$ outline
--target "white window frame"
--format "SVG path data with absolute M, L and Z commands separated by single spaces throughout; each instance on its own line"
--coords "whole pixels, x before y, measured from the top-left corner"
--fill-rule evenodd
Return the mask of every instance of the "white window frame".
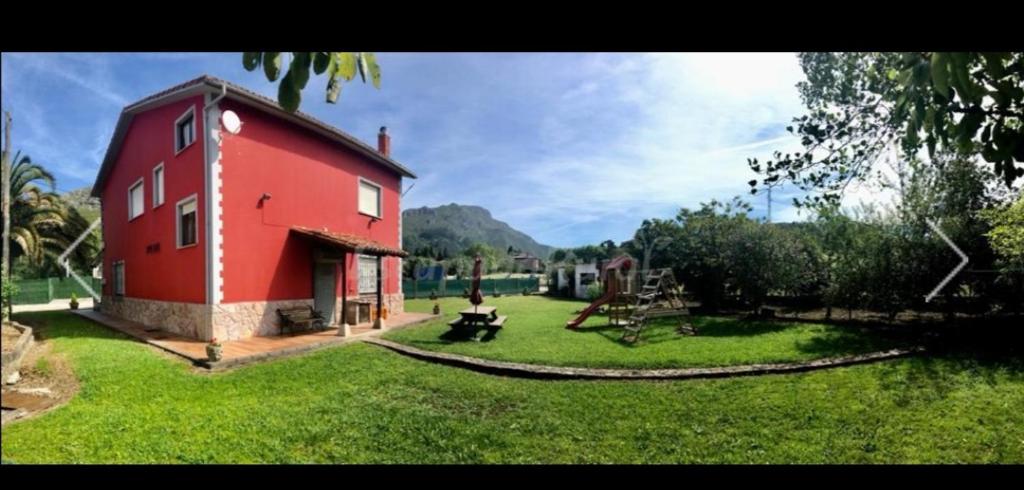
M 377 258 L 376 256 L 368 255 L 357 255 L 356 265 L 357 263 L 357 294 L 363 295 L 364 294 L 376 294 L 377 290 L 376 283 L 376 275 L 373 276 L 372 287 L 364 291 L 362 285 L 363 271 L 363 267 L 362 265 L 363 259 L 372 259 L 375 268 L 378 267 Z
M 363 177 L 359 177 L 357 187 L 357 211 L 361 214 L 378 219 L 382 219 L 383 213 L 383 189 L 381 185 Z M 363 212 L 359 207 L 361 202 L 361 198 L 360 194 L 362 190 L 362 184 L 365 183 L 377 189 L 377 207 L 378 215 Z
M 166 174 L 163 161 L 153 168 L 152 174 L 153 186 L 153 201 L 152 205 L 154 209 L 164 204 L 165 200 L 165 186 Z M 159 186 L 157 180 L 157 173 L 160 172 Z
M 197 121 L 195 115 L 195 106 L 190 106 L 183 114 L 176 119 L 173 128 L 173 140 L 176 156 L 196 142 L 196 129 Z M 178 137 L 180 124 L 190 116 L 192 117 L 192 122 L 190 132 L 190 142 L 187 144 L 179 148 L 179 142 Z
M 175 227 L 176 235 L 175 239 L 176 243 L 176 248 L 181 249 L 186 248 L 195 247 L 199 244 L 198 235 L 199 228 L 198 223 L 198 205 L 197 194 L 195 193 L 177 202 L 175 209 Z M 181 222 L 181 209 L 183 205 L 188 203 L 190 201 L 196 201 L 196 217 L 194 225 L 195 227 L 195 243 L 184 245 L 182 245 Z
M 128 203 L 128 221 L 131 221 L 143 215 L 145 208 L 145 198 L 144 200 L 145 193 L 144 178 L 141 177 L 128 187 L 127 195 Z M 132 192 L 135 188 L 141 186 L 141 191 L 143 195 L 141 208 L 138 210 L 138 214 L 133 215 L 134 208 L 133 207 Z
M 125 263 L 124 259 L 112 262 L 113 292 L 114 296 L 125 296 L 126 286 Z M 120 280 L 119 282 L 118 267 L 120 267 Z

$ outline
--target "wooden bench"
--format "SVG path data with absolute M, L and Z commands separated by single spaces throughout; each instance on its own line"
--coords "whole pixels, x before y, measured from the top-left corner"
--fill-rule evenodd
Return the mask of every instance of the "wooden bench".
M 507 320 L 507 316 L 501 315 L 503 316 L 498 316 L 493 320 L 489 321 L 487 325 L 489 328 L 498 329 L 502 328 L 503 324 Z
M 281 330 L 283 334 L 286 328 L 289 332 L 293 331 L 295 326 L 301 326 L 305 328 L 314 328 L 323 329 L 327 326 L 321 313 L 313 309 L 313 307 L 307 305 L 298 307 L 282 309 L 277 309 L 276 311 L 281 321 Z

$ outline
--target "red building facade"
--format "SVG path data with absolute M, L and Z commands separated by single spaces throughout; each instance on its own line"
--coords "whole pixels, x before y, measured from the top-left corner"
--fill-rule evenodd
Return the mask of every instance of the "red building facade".
M 104 241 L 104 280 L 102 311 L 197 339 L 235 339 L 258 335 L 274 335 L 281 331 L 276 309 L 308 305 L 323 313 L 331 325 L 343 321 L 341 301 L 369 303 L 375 314 L 380 301 L 385 316 L 403 312 L 401 286 L 401 193 L 404 177 L 415 178 L 413 173 L 390 158 L 390 138 L 382 127 L 376 149 L 302 113 L 286 113 L 273 101 L 235 85 L 204 76 L 154 95 L 124 108 L 92 193 L 101 198 Z M 242 122 L 239 132 L 226 131 L 221 120 L 228 110 Z

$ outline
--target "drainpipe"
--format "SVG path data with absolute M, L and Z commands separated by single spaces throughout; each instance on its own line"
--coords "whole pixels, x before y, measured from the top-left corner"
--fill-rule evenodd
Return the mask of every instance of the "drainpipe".
M 226 96 L 227 87 L 226 83 L 222 82 L 221 91 L 220 95 L 213 99 L 204 106 L 204 112 L 210 108 L 216 104 L 222 99 Z

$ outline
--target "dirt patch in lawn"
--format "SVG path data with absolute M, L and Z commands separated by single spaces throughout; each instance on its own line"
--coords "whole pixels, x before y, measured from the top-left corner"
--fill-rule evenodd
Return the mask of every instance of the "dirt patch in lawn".
M 37 334 L 35 347 L 25 355 L 20 368 L 21 378 L 15 385 L 4 385 L 0 393 L 0 399 L 3 409 L 2 424 L 31 417 L 59 407 L 71 399 L 78 392 L 79 384 L 68 361 L 63 355 L 53 352 L 53 343 L 41 339 Z

